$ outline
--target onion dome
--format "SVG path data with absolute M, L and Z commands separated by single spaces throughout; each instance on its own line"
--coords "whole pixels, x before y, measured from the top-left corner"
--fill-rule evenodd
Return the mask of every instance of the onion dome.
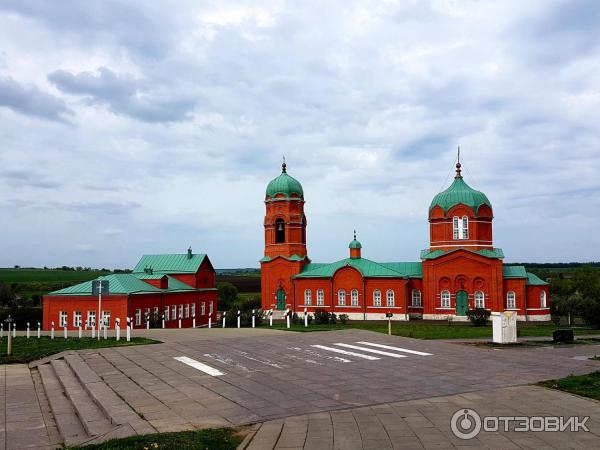
M 282 195 L 286 198 L 291 198 L 294 196 L 303 199 L 303 188 L 299 181 L 287 174 L 285 158 L 282 165 L 282 173 L 276 178 L 269 182 L 266 191 L 266 196 L 270 198 L 274 198 L 278 195 Z
M 431 211 L 435 206 L 439 206 L 443 209 L 445 213 L 455 205 L 462 204 L 471 208 L 476 214 L 480 206 L 486 205 L 492 208 L 491 203 L 485 194 L 470 187 L 463 179 L 461 172 L 461 165 L 459 161 L 456 165 L 456 175 L 452 184 L 445 190 L 435 196 L 430 205 L 429 210 Z
M 356 239 L 356 231 L 354 231 L 354 238 L 349 244 L 349 248 L 352 249 L 360 249 L 362 248 L 362 244 Z

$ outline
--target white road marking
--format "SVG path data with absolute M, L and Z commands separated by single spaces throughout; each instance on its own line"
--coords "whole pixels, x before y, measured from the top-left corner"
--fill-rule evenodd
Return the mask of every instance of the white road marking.
M 214 359 L 219 362 L 223 364 L 235 367 L 245 372 L 255 372 L 256 370 L 249 368 L 237 362 L 231 358 L 215 353 L 216 354 L 206 353 L 203 356 Z
M 358 357 L 369 360 L 379 360 L 380 358 L 372 356 L 348 351 L 326 346 L 320 345 L 310 345 L 313 347 L 334 352 L 337 353 L 343 354 L 345 355 Z
M 288 347 L 288 350 L 292 350 L 300 352 L 303 352 L 315 357 L 324 359 L 333 360 L 337 362 L 342 362 L 346 363 L 353 362 L 350 360 L 342 357 L 326 355 L 322 354 L 310 349 L 303 349 L 299 347 Z
M 424 352 L 407 349 L 391 346 L 386 345 L 367 342 L 363 341 L 359 341 L 358 344 L 368 345 L 385 349 L 408 353 L 423 356 L 430 356 L 433 354 Z
M 174 357 L 174 359 L 179 361 L 190 366 L 207 374 L 213 376 L 221 376 L 226 374 L 212 367 L 188 357 L 182 356 L 180 357 Z
M 407 357 L 406 355 L 402 355 L 395 353 L 388 352 L 380 350 L 372 349 L 344 343 L 336 343 L 333 345 L 349 348 L 366 352 L 373 353 L 385 356 L 389 356 L 395 358 L 403 358 Z
M 279 369 L 283 369 L 287 367 L 285 365 L 281 365 L 270 360 L 266 359 L 261 359 L 250 356 L 250 354 L 246 352 L 242 351 L 237 351 L 237 353 L 241 356 L 250 360 L 258 362 L 268 366 L 274 367 Z

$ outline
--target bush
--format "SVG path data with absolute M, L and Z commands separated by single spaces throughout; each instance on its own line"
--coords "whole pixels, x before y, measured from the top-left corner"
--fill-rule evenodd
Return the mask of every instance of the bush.
M 324 310 L 325 309 L 317 308 L 315 312 L 314 316 L 316 324 L 328 324 L 330 320 L 330 314 L 329 312 Z
M 10 315 L 14 319 L 13 326 L 17 325 L 17 330 L 25 330 L 28 322 L 29 322 L 32 329 L 37 328 L 37 323 L 42 321 L 43 312 L 41 307 L 14 307 L 10 308 L 0 308 L 0 320 L 6 328 L 6 324 L 4 324 L 4 320 Z
M 350 317 L 346 314 L 340 314 L 339 317 L 340 323 L 344 325 L 348 322 L 349 318 Z
M 491 314 L 491 312 L 483 308 L 474 308 L 476 309 L 471 309 L 467 311 L 467 315 L 470 320 L 474 326 L 485 326 Z
M 303 319 L 301 320 L 299 316 L 296 312 L 294 312 L 291 317 L 291 320 L 292 324 L 298 324 L 302 322 L 303 324 Z
M 337 322 L 337 317 L 335 313 L 330 313 L 329 318 L 329 323 L 332 324 L 336 324 Z
M 226 312 L 226 326 L 231 327 L 237 327 L 237 318 L 238 308 L 240 311 L 240 327 L 251 327 L 252 323 L 252 309 L 243 312 L 240 308 L 235 307 Z M 259 309 L 255 309 L 255 324 L 257 327 L 262 323 L 263 317 L 263 312 Z
M 227 282 L 222 282 L 216 284 L 218 291 L 218 305 L 219 309 L 223 311 L 227 311 L 232 308 L 237 299 L 238 295 L 238 291 L 236 287 L 232 284 Z

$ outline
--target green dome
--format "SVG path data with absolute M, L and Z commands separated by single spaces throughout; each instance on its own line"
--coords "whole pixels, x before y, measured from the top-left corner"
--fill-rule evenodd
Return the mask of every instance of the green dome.
M 287 174 L 286 169 L 286 164 L 284 162 L 282 168 L 282 173 L 268 184 L 266 191 L 266 195 L 271 198 L 275 198 L 276 195 L 283 194 L 285 198 L 291 198 L 293 194 L 303 199 L 303 188 L 299 181 Z
M 349 247 L 351 249 L 361 249 L 362 247 L 361 243 L 357 240 L 355 239 L 350 242 Z
M 460 204 L 470 207 L 477 213 L 479 207 L 485 204 L 492 208 L 491 203 L 485 194 L 472 188 L 463 180 L 462 176 L 458 173 L 450 187 L 435 196 L 431 203 L 429 210 L 433 209 L 435 206 L 439 206 L 443 209 L 445 213 L 454 206 Z

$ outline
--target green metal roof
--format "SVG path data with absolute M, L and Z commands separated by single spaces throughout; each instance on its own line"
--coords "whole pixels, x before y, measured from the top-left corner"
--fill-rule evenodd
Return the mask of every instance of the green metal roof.
M 435 196 L 430 205 L 429 210 L 433 209 L 436 205 L 441 207 L 445 213 L 454 206 L 460 204 L 470 207 L 477 213 L 479 207 L 485 204 L 492 208 L 491 203 L 485 194 L 472 188 L 460 176 L 455 178 L 450 187 Z
M 266 195 L 272 199 L 277 195 L 280 194 L 284 195 L 284 198 L 290 198 L 294 194 L 303 199 L 303 189 L 299 181 L 287 174 L 285 162 L 282 166 L 282 173 L 276 178 L 269 182 L 266 191 Z
M 534 274 L 527 272 L 527 285 L 541 286 L 542 285 L 548 285 L 548 283 L 544 281 Z
M 484 249 L 473 251 L 466 248 L 458 248 L 455 250 L 432 250 L 426 249 L 422 250 L 420 256 L 422 260 L 429 259 L 435 259 L 444 255 L 455 252 L 459 250 L 462 250 L 477 254 L 486 257 L 491 258 L 504 259 L 504 254 L 501 248 L 495 248 L 492 250 Z
M 110 275 L 98 277 L 96 280 L 105 280 L 109 281 L 109 294 L 130 294 L 144 292 L 161 292 L 162 290 L 151 285 L 141 280 L 132 274 L 112 274 Z M 92 295 L 92 280 L 49 293 L 49 295 Z
M 152 274 L 183 273 L 196 273 L 207 255 L 203 254 L 191 254 L 191 256 L 187 254 L 143 255 L 138 263 L 133 270 L 133 273 L 146 273 L 149 269 Z
M 503 278 L 527 278 L 527 274 L 525 269 L 524 266 L 518 266 L 504 265 L 503 268 Z
M 379 263 L 382 265 L 398 272 L 410 278 L 422 278 L 422 263 L 419 261 L 415 262 L 401 262 Z
M 399 278 L 410 276 L 408 272 L 415 274 L 419 270 L 411 264 L 416 264 L 420 265 L 420 263 L 379 263 L 363 258 L 354 259 L 348 258 L 339 261 L 327 264 L 319 263 L 311 263 L 306 265 L 300 274 L 296 275 L 295 278 L 329 278 L 333 276 L 338 269 L 348 266 L 356 269 L 365 277 L 376 277 Z M 407 272 L 400 271 L 403 267 Z M 401 266 L 407 264 L 412 266 Z
M 349 247 L 351 249 L 360 249 L 362 248 L 362 244 L 357 240 L 355 239 L 350 242 Z

